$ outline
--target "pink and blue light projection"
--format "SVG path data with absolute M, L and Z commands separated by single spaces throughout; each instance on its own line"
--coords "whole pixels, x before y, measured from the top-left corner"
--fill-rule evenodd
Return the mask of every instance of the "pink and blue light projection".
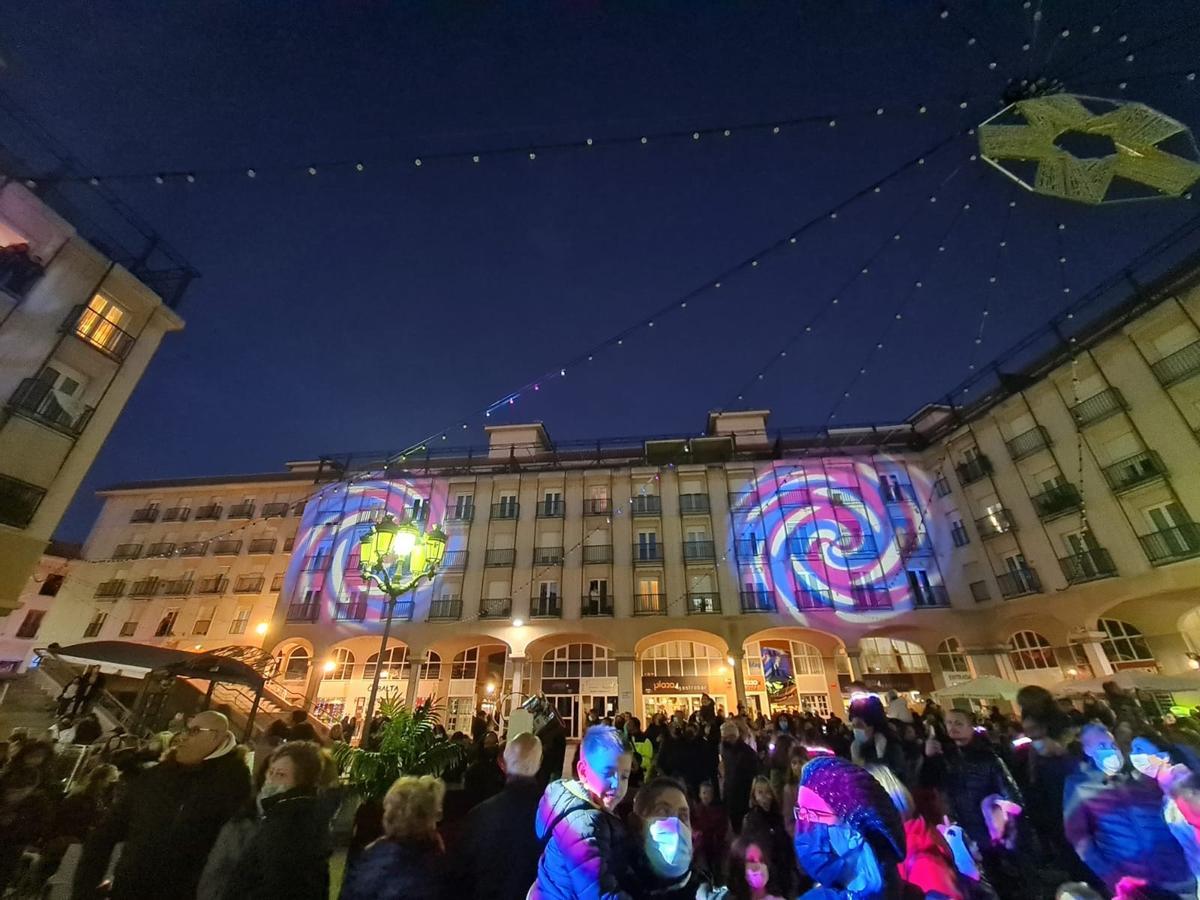
M 283 594 L 293 606 L 300 604 L 314 609 L 316 618 L 323 622 L 333 622 L 348 631 L 376 630 L 379 626 L 385 601 L 378 588 L 369 592 L 359 573 L 359 541 L 362 534 L 388 512 L 400 523 L 417 518 L 432 525 L 444 520 L 446 485 L 432 480 L 379 479 L 334 483 L 324 488 L 307 502 L 285 580 Z
M 875 621 L 914 607 L 944 604 L 944 590 L 932 547 L 944 545 L 931 532 L 928 506 L 933 495 L 930 476 L 899 458 L 883 456 L 867 460 L 849 457 L 824 457 L 759 466 L 751 483 L 731 497 L 732 543 L 741 591 L 797 618 L 834 614 L 849 620 Z

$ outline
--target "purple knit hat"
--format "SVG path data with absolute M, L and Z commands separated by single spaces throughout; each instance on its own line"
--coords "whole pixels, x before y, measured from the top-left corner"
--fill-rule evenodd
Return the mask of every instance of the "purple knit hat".
M 903 823 L 889 795 L 867 770 L 837 757 L 820 757 L 807 762 L 802 770 L 800 784 L 822 798 L 841 819 L 863 835 L 875 851 L 880 864 L 896 864 L 906 857 L 906 844 Z

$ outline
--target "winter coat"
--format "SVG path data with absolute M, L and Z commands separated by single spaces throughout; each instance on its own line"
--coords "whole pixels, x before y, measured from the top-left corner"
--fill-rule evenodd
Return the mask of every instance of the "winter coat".
M 1089 762 L 1067 781 L 1063 812 L 1065 834 L 1084 863 L 1113 890 L 1123 875 L 1145 879 L 1150 886 L 1195 897 L 1196 882 L 1188 868 L 1185 855 L 1162 817 L 1162 793 L 1155 783 L 1119 775 L 1109 780 Z
M 235 867 L 224 892 L 225 900 L 273 900 L 280 897 L 289 900 L 327 900 L 329 893 L 329 859 L 331 851 L 328 808 L 318 797 L 300 788 L 262 800 L 264 817 L 257 831 L 250 840 Z
M 203 868 L 223 824 L 249 801 L 251 794 L 250 772 L 243 759 L 233 751 L 188 767 L 169 759 L 141 773 L 119 797 L 112 810 L 90 835 L 74 880 L 75 899 L 95 897 L 96 888 L 105 873 L 115 844 L 124 841 L 125 846 L 116 867 L 110 897 L 114 900 L 140 900 L 148 897 L 193 898 Z
M 898 866 L 901 877 L 907 882 L 918 887 L 927 893 L 937 892 L 937 896 L 952 900 L 964 900 L 964 893 L 960 890 L 958 874 L 954 864 L 953 853 L 937 829 L 920 817 L 904 822 L 907 852 L 905 858 Z
M 981 803 L 987 796 L 995 794 L 1023 806 L 1024 801 L 1008 768 L 985 739 L 977 737 L 964 747 L 954 746 L 946 749 L 942 755 L 925 758 L 920 775 L 921 786 L 937 788 L 941 793 L 952 818 L 959 823 L 970 838 L 983 849 L 992 843 L 987 824 L 981 809 Z
M 461 843 L 453 854 L 457 896 L 467 900 L 523 900 L 536 878 L 542 845 L 535 832 L 535 818 L 542 793 L 535 778 L 514 777 L 507 782 L 501 792 L 472 809 L 464 821 Z
M 889 768 L 895 776 L 907 785 L 911 782 L 909 766 L 898 738 L 877 731 L 874 737 L 863 743 L 855 742 L 851 748 L 851 760 L 864 768 L 875 763 Z
M 444 856 L 439 843 L 427 841 L 399 841 L 383 838 L 369 846 L 345 875 L 339 900 L 442 900 L 447 896 L 443 879 Z
M 576 781 L 559 780 L 548 785 L 537 809 L 536 832 L 544 847 L 538 866 L 537 881 L 529 896 L 535 900 L 571 900 L 578 897 L 587 900 L 629 900 L 619 885 L 628 865 L 626 832 L 621 821 L 591 800 L 582 784 Z
M 758 757 L 751 748 L 740 740 L 732 744 L 721 742 L 720 753 L 723 766 L 722 797 L 729 814 L 734 831 L 740 833 L 743 819 L 750 805 L 750 795 L 752 783 L 758 771 Z
M 222 827 L 205 864 L 197 887 L 196 900 L 222 900 L 227 886 L 239 861 L 259 827 L 256 807 L 252 812 L 232 818 Z

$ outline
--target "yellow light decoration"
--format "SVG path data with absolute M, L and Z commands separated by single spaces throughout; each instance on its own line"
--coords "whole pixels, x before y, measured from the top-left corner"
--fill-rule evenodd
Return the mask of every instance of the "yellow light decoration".
M 1125 200 L 1183 196 L 1200 178 L 1200 153 L 1187 126 L 1141 103 L 1068 94 L 1054 94 L 1017 101 L 979 126 L 978 139 L 981 157 L 1029 191 L 1094 205 Z M 1105 153 L 1077 155 L 1061 145 L 1064 138 L 1073 142 L 1112 142 Z M 1032 184 L 1014 170 L 1013 162 L 1037 163 Z M 1141 187 L 1145 192 L 1124 197 L 1131 184 Z M 1186 154 L 1165 150 L 1162 145 L 1172 138 L 1172 149 Z

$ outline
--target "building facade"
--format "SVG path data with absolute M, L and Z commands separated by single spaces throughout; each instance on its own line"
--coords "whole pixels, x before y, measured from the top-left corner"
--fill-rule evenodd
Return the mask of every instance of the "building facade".
M 79 573 L 81 550 L 80 545 L 62 544 L 53 541 L 43 553 L 20 595 L 18 610 L 0 620 L 0 672 L 20 672 L 27 668 L 34 656 L 35 649 L 46 645 L 45 635 L 52 633 L 74 634 L 78 631 L 71 622 L 71 608 L 78 605 L 78 592 L 63 591 L 67 581 Z
M 182 319 L 129 268 L 79 235 L 73 226 L 25 186 L 10 180 L 0 183 L 0 379 L 0 553 L 0 616 L 19 604 L 22 591 L 74 494 L 165 334 L 183 328 Z

